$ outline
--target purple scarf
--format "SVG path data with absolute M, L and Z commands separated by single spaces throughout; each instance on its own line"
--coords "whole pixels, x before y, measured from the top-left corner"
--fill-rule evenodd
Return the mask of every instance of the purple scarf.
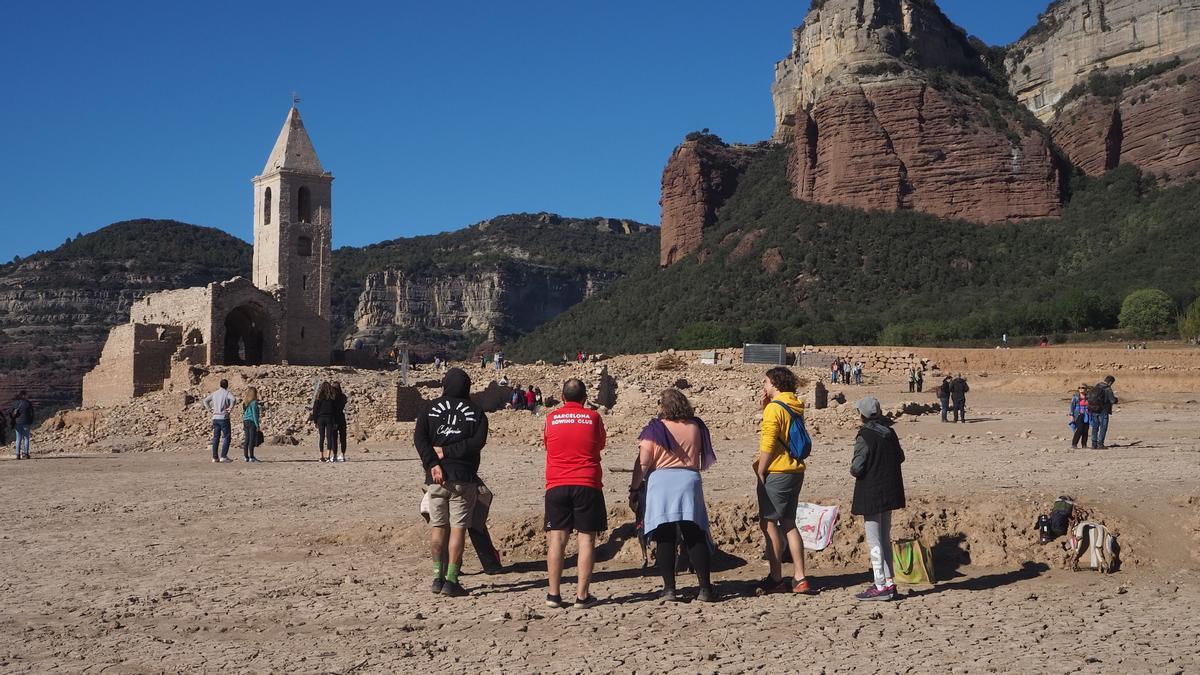
M 652 418 L 640 434 L 638 440 L 647 440 L 669 450 L 680 446 L 660 418 Z M 711 440 L 711 435 L 705 424 L 698 418 L 693 417 L 689 420 L 699 425 L 701 440 L 700 470 L 706 470 L 716 462 L 716 457 Z

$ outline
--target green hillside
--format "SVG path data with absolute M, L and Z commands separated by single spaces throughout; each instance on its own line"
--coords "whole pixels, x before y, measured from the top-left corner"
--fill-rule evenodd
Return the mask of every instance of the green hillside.
M 791 198 L 786 177 L 786 149 L 780 147 L 753 163 L 705 236 L 702 253 L 664 270 L 648 263 L 600 295 L 578 305 L 512 346 L 507 352 L 518 359 L 543 358 L 578 349 L 610 353 L 736 345 L 743 342 L 932 344 L 1000 336 L 1103 329 L 1114 326 L 1121 298 L 1132 289 L 1158 286 L 1181 304 L 1194 297 L 1200 239 L 1195 230 L 1195 214 L 1200 211 L 1200 184 L 1163 189 L 1131 167 L 1122 167 L 1101 178 L 1074 177 L 1070 200 L 1061 219 L 984 226 L 908 212 L 867 212 L 801 202 Z

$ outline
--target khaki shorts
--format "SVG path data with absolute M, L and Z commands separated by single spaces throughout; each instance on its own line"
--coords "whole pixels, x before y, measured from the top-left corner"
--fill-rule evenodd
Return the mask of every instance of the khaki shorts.
M 429 522 L 431 526 L 440 527 L 448 526 L 465 529 L 471 526 L 474 512 L 479 495 L 479 484 L 474 482 L 447 482 L 441 485 L 432 484 L 425 487 L 429 497 Z

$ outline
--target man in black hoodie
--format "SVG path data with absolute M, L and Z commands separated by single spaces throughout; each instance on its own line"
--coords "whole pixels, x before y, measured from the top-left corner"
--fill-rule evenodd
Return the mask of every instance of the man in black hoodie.
M 443 381 L 443 396 L 431 402 L 426 414 L 419 418 L 415 426 L 414 442 L 425 471 L 426 490 L 430 498 L 431 549 L 434 567 L 433 592 L 454 597 L 468 595 L 458 581 L 467 530 L 471 525 L 479 490 L 478 471 L 481 451 L 487 441 L 488 425 L 486 416 L 470 399 L 471 380 L 463 370 L 455 368 L 447 372 Z

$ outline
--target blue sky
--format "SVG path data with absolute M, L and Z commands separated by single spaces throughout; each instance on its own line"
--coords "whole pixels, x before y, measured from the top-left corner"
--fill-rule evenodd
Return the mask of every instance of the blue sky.
M 773 115 L 769 90 L 775 61 L 788 54 L 792 28 L 802 22 L 809 0 L 653 0 L 466 2 L 107 2 L 64 0 L 10 4 L 0 28 L 0 225 L 0 260 L 55 247 L 68 237 L 132 217 L 170 218 L 217 227 L 250 239 L 250 179 L 261 170 L 296 89 L 305 121 L 324 166 L 334 173 L 335 246 L 352 245 L 459 228 L 500 213 L 547 210 L 573 216 L 607 215 L 657 223 L 660 174 L 669 153 L 687 132 L 706 127 L 730 141 L 757 141 L 771 136 Z M 940 5 L 953 20 L 991 44 L 1010 43 L 1034 22 L 1047 0 L 941 0 Z

